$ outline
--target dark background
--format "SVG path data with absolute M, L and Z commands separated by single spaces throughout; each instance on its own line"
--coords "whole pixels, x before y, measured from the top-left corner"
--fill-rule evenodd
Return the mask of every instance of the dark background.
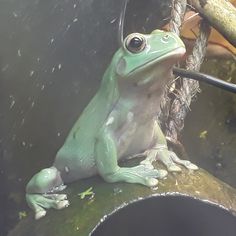
M 0 235 L 5 235 L 8 229 L 14 226 L 19 217 L 18 212 L 27 210 L 24 198 L 24 189 L 31 176 L 42 168 L 50 166 L 58 149 L 62 144 L 68 132 L 85 106 L 97 90 L 99 83 L 112 55 L 118 47 L 118 22 L 123 1 L 111 0 L 0 0 L 0 147 L 0 229 Z M 149 33 L 164 23 L 163 19 L 169 15 L 169 1 L 145 0 L 130 0 L 127 9 L 125 23 L 125 35 L 136 31 Z

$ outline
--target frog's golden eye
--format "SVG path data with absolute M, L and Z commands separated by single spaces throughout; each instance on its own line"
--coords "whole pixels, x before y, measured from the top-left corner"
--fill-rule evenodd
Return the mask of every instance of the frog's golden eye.
M 138 34 L 132 34 L 128 36 L 127 37 L 125 43 L 126 48 L 131 52 L 134 53 L 138 53 L 144 50 L 144 49 L 146 45 L 146 41 L 144 37 L 142 35 Z

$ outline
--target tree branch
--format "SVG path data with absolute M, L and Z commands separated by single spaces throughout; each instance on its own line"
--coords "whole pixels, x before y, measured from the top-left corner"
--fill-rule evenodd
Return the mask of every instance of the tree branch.
M 232 44 L 236 47 L 236 8 L 227 0 L 188 0 L 188 3 L 192 5 L 203 17 L 209 21 L 211 25 L 215 28 Z

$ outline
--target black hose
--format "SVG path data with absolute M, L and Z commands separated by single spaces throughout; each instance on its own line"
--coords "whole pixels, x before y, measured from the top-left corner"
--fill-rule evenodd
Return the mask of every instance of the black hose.
M 118 24 L 118 42 L 120 47 L 122 47 L 124 38 L 124 24 L 125 18 L 126 8 L 129 0 L 124 0 L 123 2 L 121 11 Z
M 173 72 L 176 76 L 180 76 L 184 78 L 192 79 L 196 80 L 201 81 L 214 86 L 225 90 L 234 93 L 236 93 L 236 84 L 230 83 L 217 78 L 213 76 L 198 72 L 175 67 L 173 68 Z
M 173 68 L 173 72 L 176 76 L 180 76 L 185 78 L 192 79 L 206 83 L 225 90 L 234 93 L 236 93 L 236 84 L 234 84 L 224 81 L 213 76 L 198 72 L 175 67 Z M 122 8 L 121 11 L 118 24 L 118 40 L 120 47 L 122 47 L 124 38 L 124 26 L 125 16 L 127 5 L 129 0 L 123 0 Z

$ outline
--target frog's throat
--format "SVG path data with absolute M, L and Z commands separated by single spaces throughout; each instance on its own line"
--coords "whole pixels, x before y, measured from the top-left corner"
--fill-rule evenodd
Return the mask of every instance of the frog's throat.
M 167 59 L 172 57 L 178 59 L 185 55 L 186 49 L 185 47 L 178 47 L 176 49 L 164 54 L 159 57 L 147 62 L 136 68 L 135 68 L 129 72 L 127 76 L 130 76 L 131 74 L 135 74 L 139 72 L 139 71 L 143 69 L 143 67 L 151 66 L 157 63 L 157 62 L 161 62 L 166 60 Z

